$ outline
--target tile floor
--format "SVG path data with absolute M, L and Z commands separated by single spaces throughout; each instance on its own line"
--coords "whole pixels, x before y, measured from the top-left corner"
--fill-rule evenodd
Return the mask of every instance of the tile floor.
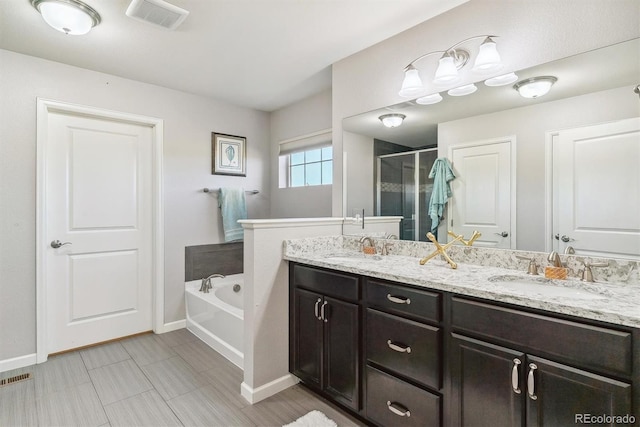
M 0 379 L 28 372 L 33 375 L 31 379 L 0 387 L 0 426 L 184 426 L 282 426 L 315 409 L 320 410 L 340 426 L 359 426 L 361 423 L 298 385 L 251 406 L 239 395 L 243 372 L 186 330 L 182 329 L 161 335 L 147 334 L 51 357 L 46 363 L 1 373 Z

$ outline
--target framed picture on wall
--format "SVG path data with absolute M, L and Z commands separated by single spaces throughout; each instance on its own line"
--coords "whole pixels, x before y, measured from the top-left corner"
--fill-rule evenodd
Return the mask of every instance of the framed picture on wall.
M 242 176 L 246 176 L 246 138 L 238 136 L 224 134 L 212 132 L 212 174 Z

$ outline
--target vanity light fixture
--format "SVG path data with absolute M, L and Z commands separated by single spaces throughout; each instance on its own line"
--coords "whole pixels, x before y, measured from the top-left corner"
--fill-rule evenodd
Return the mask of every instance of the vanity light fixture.
M 429 105 L 439 103 L 443 99 L 441 95 L 438 93 L 434 93 L 436 94 L 433 94 L 421 97 L 415 100 L 416 103 L 420 105 Z
M 553 76 L 541 76 L 530 78 L 520 81 L 513 86 L 514 89 L 518 91 L 521 96 L 527 98 L 537 98 L 546 94 L 549 92 L 552 86 L 557 80 L 557 78 Z
M 477 87 L 473 84 L 470 84 L 466 85 L 451 89 L 447 92 L 450 96 L 465 96 L 473 93 L 477 91 Z
M 394 128 L 400 126 L 403 122 L 406 117 L 405 115 L 396 113 L 386 114 L 378 117 L 379 119 L 385 127 Z
M 486 86 L 495 87 L 507 85 L 515 82 L 518 80 L 518 76 L 514 72 L 510 73 L 488 79 L 484 82 Z
M 77 35 L 82 35 L 87 33 L 95 26 L 101 22 L 101 18 L 98 12 L 86 4 L 79 0 L 31 0 L 32 6 L 38 10 L 46 23 L 55 29 L 66 34 Z
M 494 35 L 479 35 L 460 41 L 444 51 L 435 51 L 427 53 L 415 59 L 408 65 L 404 69 L 405 75 L 399 95 L 403 97 L 417 97 L 426 94 L 426 90 L 419 75 L 419 70 L 415 67 L 415 63 L 429 56 L 437 54 L 441 55 L 433 80 L 433 84 L 443 86 L 452 85 L 460 81 L 459 70 L 465 66 L 470 58 L 470 54 L 468 50 L 458 47 L 469 41 L 479 39 L 484 39 L 476 56 L 472 70 L 479 73 L 491 73 L 499 70 L 503 66 L 493 38 L 498 37 Z

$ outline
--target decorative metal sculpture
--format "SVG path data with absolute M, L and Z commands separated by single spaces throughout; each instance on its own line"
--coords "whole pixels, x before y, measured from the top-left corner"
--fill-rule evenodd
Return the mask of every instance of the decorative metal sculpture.
M 453 237 L 456 238 L 460 237 L 460 241 L 465 245 L 468 246 L 472 246 L 472 245 L 476 239 L 477 240 L 480 236 L 481 238 L 481 233 L 476 230 L 477 231 L 474 231 L 470 239 L 465 241 L 462 235 L 458 235 L 451 231 L 448 231 L 448 234 Z
M 454 240 L 444 245 L 440 244 L 432 233 L 428 232 L 426 236 L 436 247 L 435 251 L 426 257 L 420 260 L 420 265 L 423 265 L 432 258 L 439 254 L 441 254 L 446 261 L 448 262 L 452 269 L 457 269 L 457 264 L 450 258 L 446 252 L 446 250 L 456 242 L 461 240 L 463 236 L 461 235 L 457 236 Z

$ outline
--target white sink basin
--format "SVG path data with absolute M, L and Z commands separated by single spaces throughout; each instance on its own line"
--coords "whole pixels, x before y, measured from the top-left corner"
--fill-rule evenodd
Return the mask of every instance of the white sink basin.
M 606 299 L 606 296 L 583 289 L 565 286 L 546 278 L 540 277 L 525 277 L 513 275 L 506 275 L 502 276 L 496 276 L 489 278 L 489 281 L 500 285 L 507 289 L 512 290 L 539 294 L 551 297 L 562 297 L 578 299 L 589 299 L 593 300 L 602 299 Z

